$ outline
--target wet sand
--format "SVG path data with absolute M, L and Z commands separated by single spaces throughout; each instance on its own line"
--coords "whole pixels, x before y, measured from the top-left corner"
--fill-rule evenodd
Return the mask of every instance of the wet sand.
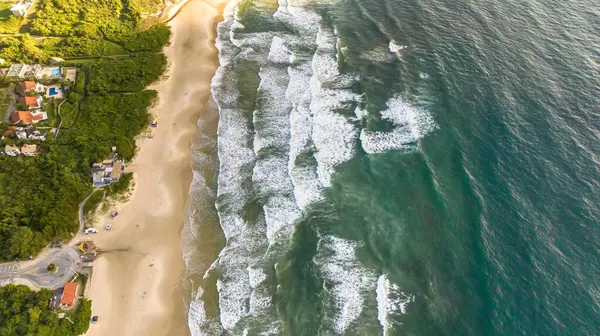
M 181 246 L 181 232 L 184 221 L 184 212 L 192 176 L 190 161 L 190 146 L 192 138 L 196 133 L 198 120 L 210 95 L 210 81 L 218 65 L 217 51 L 214 45 L 216 23 L 220 20 L 226 1 L 216 0 L 209 2 L 190 0 L 169 24 L 172 28 L 171 45 L 164 49 L 170 63 L 167 79 L 151 87 L 159 92 L 159 103 L 150 111 L 158 121 L 158 128 L 152 129 L 153 139 L 140 136 L 137 143 L 141 150 L 130 166 L 134 173 L 135 188 L 129 202 L 116 206 L 120 216 L 112 220 L 104 213 L 96 225 L 101 232 L 93 236 L 94 242 L 105 251 L 95 260 L 93 275 L 87 295 L 93 302 L 93 314 L 99 316 L 99 322 L 91 325 L 87 335 L 188 335 L 186 313 L 179 286 L 185 275 L 185 267 Z M 108 222 L 114 226 L 112 232 L 100 229 Z

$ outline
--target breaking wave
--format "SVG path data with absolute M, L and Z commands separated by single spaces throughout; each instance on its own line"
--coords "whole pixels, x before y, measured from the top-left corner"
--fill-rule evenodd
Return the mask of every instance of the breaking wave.
M 210 335 L 225 332 L 233 334 L 276 334 L 280 333 L 279 318 L 273 303 L 276 285 L 275 265 L 289 245 L 294 228 L 311 205 L 324 200 L 323 190 L 331 185 L 336 166 L 352 159 L 361 148 L 368 153 L 381 153 L 389 150 L 414 148 L 419 139 L 435 129 L 435 124 L 428 112 L 407 103 L 397 96 L 389 100 L 384 111 L 368 111 L 363 108 L 361 93 L 355 90 L 360 75 L 341 71 L 339 65 L 339 39 L 334 28 L 328 26 L 317 12 L 311 9 L 311 2 L 282 1 L 274 13 L 261 15 L 260 19 L 280 28 L 269 31 L 259 31 L 242 23 L 251 22 L 233 2 L 228 5 L 223 21 L 217 26 L 218 36 L 216 43 L 221 64 L 212 81 L 212 94 L 218 108 L 219 118 L 217 133 L 218 170 L 216 194 L 214 198 L 220 224 L 226 243 L 195 292 L 189 306 L 189 326 L 193 335 Z M 330 327 L 336 333 L 342 333 L 360 316 L 365 306 L 365 296 L 378 297 L 393 285 L 388 284 L 378 285 L 377 275 L 360 264 L 355 255 L 357 244 L 328 234 L 320 238 L 314 262 L 328 284 L 331 302 L 327 303 L 335 310 Z M 371 113 L 377 113 L 393 125 L 393 130 L 384 132 L 363 129 L 363 119 Z M 207 289 L 210 285 L 216 287 L 216 309 L 211 314 L 207 314 Z M 192 255 L 203 243 L 198 241 L 196 245 L 184 243 L 186 254 Z M 355 106 L 355 117 L 339 112 L 350 106 Z M 193 236 L 194 218 L 186 224 L 188 236 Z M 372 50 L 373 55 L 391 52 L 384 50 Z M 188 261 L 188 271 L 195 267 Z M 389 61 L 388 55 L 379 61 Z

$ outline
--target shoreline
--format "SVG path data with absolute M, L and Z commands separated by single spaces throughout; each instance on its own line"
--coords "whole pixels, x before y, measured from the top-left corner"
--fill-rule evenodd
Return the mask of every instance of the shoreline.
M 86 335 L 188 335 L 187 314 L 179 286 L 186 273 L 181 244 L 181 234 L 184 223 L 184 214 L 192 178 L 190 154 L 192 139 L 197 134 L 197 123 L 211 94 L 211 80 L 218 66 L 218 53 L 215 46 L 216 24 L 221 18 L 226 2 L 219 0 L 209 3 L 198 0 L 189 0 L 169 23 L 172 30 L 171 44 L 164 49 L 169 62 L 169 67 L 163 80 L 147 88 L 158 91 L 158 103 L 147 112 L 157 118 L 158 128 L 152 128 L 153 139 L 147 139 L 144 132 L 136 140 L 139 150 L 131 165 L 135 185 L 128 202 L 115 205 L 120 215 L 114 219 L 104 212 L 96 225 L 100 232 L 90 237 L 104 252 L 98 256 L 94 264 L 94 273 L 86 296 L 92 300 L 93 315 L 99 315 L 99 322 L 91 325 Z M 109 222 L 114 226 L 113 231 L 106 231 L 102 228 Z

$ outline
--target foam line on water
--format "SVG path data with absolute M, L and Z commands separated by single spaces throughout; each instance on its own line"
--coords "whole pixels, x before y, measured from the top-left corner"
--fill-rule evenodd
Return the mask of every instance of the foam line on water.
M 311 95 L 310 110 L 313 116 L 312 140 L 316 149 L 315 157 L 317 161 L 317 172 L 321 184 L 325 187 L 330 186 L 332 176 L 335 166 L 351 159 L 355 154 L 355 150 L 358 137 L 358 130 L 347 118 L 335 112 L 335 110 L 344 106 L 349 102 L 357 101 L 360 97 L 349 89 L 343 89 L 343 87 L 350 87 L 355 79 L 351 76 L 340 74 L 335 58 L 336 52 L 337 38 L 331 30 L 322 25 L 317 35 L 317 45 L 318 49 L 312 60 L 312 70 L 313 74 L 310 81 Z
M 415 301 L 415 295 L 404 293 L 399 286 L 389 280 L 386 274 L 383 274 L 378 277 L 376 290 L 377 298 L 378 320 L 379 320 L 383 330 L 383 336 L 387 335 L 393 325 L 394 321 L 393 317 L 400 315 L 406 314 L 407 305 Z
M 340 334 L 346 332 L 351 325 L 361 315 L 365 301 L 365 297 L 376 290 L 376 275 L 371 271 L 362 266 L 356 257 L 355 250 L 359 245 L 355 242 L 350 241 L 334 236 L 325 236 L 320 239 L 317 249 L 317 254 L 314 259 L 315 264 L 320 265 L 321 273 L 326 280 L 327 286 L 324 285 L 324 289 L 330 293 L 332 302 L 331 303 L 335 311 L 331 327 L 335 333 Z
M 383 132 L 362 130 L 360 136 L 363 149 L 368 153 L 374 154 L 399 149 L 409 150 L 414 149 L 417 141 L 429 133 L 435 130 L 437 126 L 430 113 L 423 109 L 413 106 L 406 102 L 399 96 L 395 96 L 387 102 L 388 108 L 380 112 L 382 118 L 391 122 L 394 127 L 392 131 L 388 132 Z

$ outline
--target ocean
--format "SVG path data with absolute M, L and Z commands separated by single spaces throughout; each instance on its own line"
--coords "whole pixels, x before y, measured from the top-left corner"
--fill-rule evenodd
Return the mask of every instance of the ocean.
M 188 274 L 184 287 L 191 335 L 600 335 L 600 95 L 600 3 L 596 1 L 384 0 L 245 0 L 230 3 L 217 29 L 220 66 L 212 82 L 213 100 L 199 123 L 199 135 L 192 146 L 194 175 L 182 239 Z

